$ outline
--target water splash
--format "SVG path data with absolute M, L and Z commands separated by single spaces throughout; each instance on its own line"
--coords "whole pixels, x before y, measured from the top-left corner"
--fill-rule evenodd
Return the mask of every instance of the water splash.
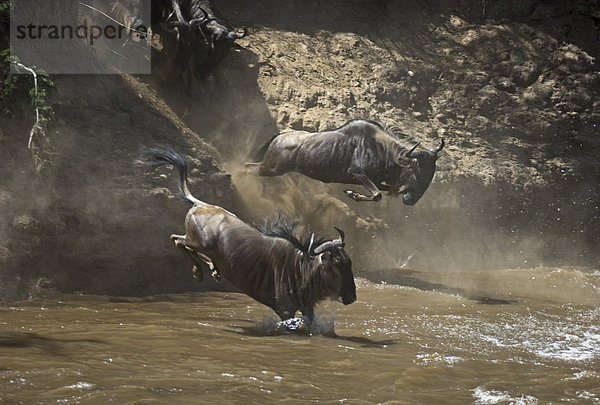
M 299 317 L 292 318 L 282 321 L 277 318 L 263 314 L 263 320 L 256 322 L 254 329 L 257 335 L 274 336 L 290 334 L 305 336 L 321 335 L 326 336 L 335 336 L 335 317 L 333 313 L 322 313 L 316 315 L 312 323 L 309 327 L 304 319 Z
M 473 390 L 473 396 L 475 399 L 474 404 L 480 405 L 489 404 L 508 403 L 520 405 L 534 405 L 538 404 L 538 399 L 529 395 L 523 395 L 517 398 L 512 396 L 507 391 L 487 390 L 482 385 Z

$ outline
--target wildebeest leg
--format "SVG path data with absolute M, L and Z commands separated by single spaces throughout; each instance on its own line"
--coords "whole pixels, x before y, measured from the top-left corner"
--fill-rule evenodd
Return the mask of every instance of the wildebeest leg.
M 218 283 L 220 280 L 220 275 L 218 272 L 218 270 L 210 258 L 202 253 L 197 252 L 186 244 L 185 235 L 171 235 L 171 239 L 175 245 L 177 247 L 183 250 L 188 256 L 194 264 L 193 269 L 193 274 L 196 279 L 202 281 L 203 277 L 200 268 L 201 264 L 196 260 L 199 259 L 207 265 L 211 271 L 211 275 Z
M 281 175 L 286 172 L 285 171 L 281 171 L 276 169 L 275 170 L 268 168 L 262 164 L 258 167 L 257 171 L 259 176 L 266 177 L 273 177 Z
M 220 275 L 217 268 L 209 257 L 202 253 L 197 252 L 192 249 L 188 247 L 186 247 L 189 253 L 196 256 L 201 260 L 208 266 L 211 271 L 211 276 L 216 280 L 214 281 L 220 282 Z
M 305 321 L 308 327 L 309 325 L 309 328 L 314 319 L 314 308 L 312 307 L 307 307 L 309 308 L 305 308 L 301 309 L 302 314 Z
M 173 234 L 170 238 L 173 242 L 175 246 L 184 251 L 194 264 L 193 269 L 193 276 L 201 282 L 203 278 L 203 275 L 200 269 L 200 263 L 196 259 L 196 258 L 188 248 L 185 242 L 185 235 L 177 235 Z
M 183 79 L 186 95 L 191 98 L 192 92 L 192 74 L 189 67 L 188 68 L 183 74 L 184 78 Z
M 371 193 L 371 196 L 368 196 L 349 189 L 344 191 L 348 196 L 356 201 L 380 201 L 382 197 L 381 193 L 377 187 L 367 176 L 362 169 L 355 167 L 351 167 L 348 171 L 349 175 L 350 174 Z
M 273 170 L 264 166 L 262 162 L 247 162 L 243 165 L 245 166 L 244 171 L 249 174 L 256 175 L 264 177 L 273 177 L 278 176 L 284 173 L 276 170 Z
M 260 167 L 262 163 L 263 162 L 257 162 L 259 163 L 253 162 L 247 162 L 243 165 L 245 166 L 244 171 L 246 173 L 254 175 L 259 175 Z
M 293 312 L 287 309 L 283 309 L 279 308 L 280 309 L 275 309 L 275 311 L 282 321 L 285 321 L 291 318 L 295 315 L 295 312 Z

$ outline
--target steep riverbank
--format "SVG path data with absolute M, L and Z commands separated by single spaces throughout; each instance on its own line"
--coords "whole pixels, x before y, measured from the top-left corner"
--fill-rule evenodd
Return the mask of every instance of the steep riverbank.
M 599 239 L 595 231 L 600 224 L 599 166 L 598 161 L 600 112 L 598 98 L 600 78 L 596 61 L 600 51 L 594 17 L 599 11 L 594 2 L 431 2 L 395 2 L 384 1 L 277 5 L 265 0 L 246 10 L 239 1 L 222 5 L 225 13 L 232 16 L 232 25 L 250 25 L 252 34 L 242 42 L 247 50 L 230 59 L 231 67 L 241 59 L 256 71 L 258 87 L 277 130 L 291 129 L 318 130 L 332 129 L 352 118 L 366 117 L 380 120 L 394 131 L 432 148 L 445 138 L 447 143 L 432 187 L 416 207 L 406 207 L 396 200 L 385 201 L 378 206 L 355 203 L 342 196 L 341 187 L 323 185 L 292 175 L 294 186 L 283 180 L 255 181 L 234 176 L 238 192 L 252 201 L 266 194 L 266 202 L 276 200 L 270 208 L 284 207 L 329 229 L 336 222 L 356 230 L 357 257 L 368 257 L 369 266 L 387 259 L 421 267 L 450 269 L 516 267 L 544 263 L 597 264 Z M 271 135 L 260 116 L 246 113 L 248 98 L 240 97 L 233 124 L 219 118 L 213 142 L 226 152 L 232 141 L 250 143 L 254 149 Z M 201 115 L 190 114 L 190 126 L 198 127 L 206 122 Z M 229 153 L 231 172 L 244 159 Z M 232 82 L 231 93 L 244 95 L 244 88 Z
M 214 2 L 229 26 L 248 26 L 250 35 L 238 42 L 244 48 L 228 56 L 215 76 L 196 84 L 188 97 L 176 83 L 166 85 L 153 76 L 56 76 L 53 96 L 56 111 L 37 172 L 26 147 L 32 114 L 23 106 L 21 117 L 2 119 L 1 131 L 0 258 L 3 298 L 14 298 L 42 276 L 61 289 L 117 294 L 140 294 L 201 288 L 190 278 L 189 263 L 168 241 L 169 234 L 181 231 L 186 206 L 165 189 L 174 185 L 168 171 L 151 176 L 137 162 L 142 145 L 166 142 L 182 150 L 190 160 L 193 191 L 198 197 L 236 210 L 244 219 L 258 221 L 279 208 L 326 234 L 334 235 L 332 224 L 345 227 L 357 274 L 396 264 L 434 270 L 527 267 L 565 263 L 597 266 L 600 220 L 599 178 L 600 75 L 597 60 L 600 50 L 594 17 L 600 12 L 596 2 L 514 1 L 396 2 L 381 0 L 285 3 L 259 0 L 250 7 L 244 1 Z M 357 204 L 341 194 L 342 186 L 323 185 L 296 175 L 273 179 L 256 179 L 240 171 L 246 157 L 272 134 L 285 129 L 325 130 L 359 117 L 375 119 L 430 148 L 444 138 L 447 143 L 433 184 L 416 207 L 406 207 L 397 199 L 386 198 L 379 204 Z

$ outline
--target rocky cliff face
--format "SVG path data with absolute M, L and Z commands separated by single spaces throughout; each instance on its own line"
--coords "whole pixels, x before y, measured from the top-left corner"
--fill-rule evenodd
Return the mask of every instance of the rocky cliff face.
M 255 28 L 243 44 L 249 52 L 239 54 L 257 74 L 257 81 L 269 112 L 278 129 L 324 130 L 334 128 L 352 118 L 366 117 L 380 120 L 393 130 L 431 147 L 445 137 L 447 145 L 432 187 L 416 207 L 406 207 L 396 200 L 384 201 L 380 207 L 370 207 L 346 200 L 335 186 L 324 187 L 300 178 L 294 180 L 301 191 L 273 192 L 281 205 L 327 227 L 342 215 L 349 227 L 358 228 L 356 257 L 373 256 L 379 260 L 389 251 L 402 258 L 411 257 L 410 265 L 432 268 L 529 266 L 544 263 L 576 263 L 594 265 L 597 259 L 597 237 L 592 230 L 600 225 L 599 192 L 600 169 L 598 165 L 600 106 L 597 101 L 600 81 L 597 58 L 600 54 L 597 25 L 599 8 L 596 2 L 563 2 L 541 1 L 511 2 L 484 1 L 424 2 L 362 1 L 274 5 L 268 1 L 258 2 L 249 10 L 239 2 L 227 3 L 227 15 L 235 16 L 234 25 L 249 25 Z M 257 129 L 244 132 L 244 139 L 255 133 L 262 143 L 271 134 Z M 338 212 L 331 217 L 323 212 Z M 318 197 L 310 198 L 316 188 Z
M 4 121 L 2 132 L 3 175 L 0 202 L 3 208 L 0 259 L 6 274 L 53 278 L 60 288 L 123 294 L 195 289 L 186 259 L 170 245 L 168 234 L 181 231 L 186 206 L 164 189 L 174 184 L 167 170 L 151 175 L 136 163 L 140 146 L 160 142 L 180 148 L 191 161 L 192 188 L 198 197 L 233 209 L 245 219 L 257 221 L 279 209 L 334 237 L 333 224 L 346 228 L 357 273 L 385 266 L 407 265 L 428 269 L 485 268 L 561 264 L 597 265 L 598 256 L 600 153 L 599 46 L 596 24 L 600 12 L 596 2 L 513 1 L 398 2 L 381 0 L 317 2 L 288 2 L 228 0 L 214 3 L 229 25 L 249 27 L 250 35 L 239 41 L 244 49 L 231 53 L 215 76 L 196 84 L 188 97 L 179 84 L 157 77 L 56 77 L 55 99 L 61 102 L 47 139 L 44 170 L 36 175 L 25 147 L 29 122 Z M 444 138 L 447 143 L 433 184 L 415 208 L 389 197 L 379 204 L 354 203 L 342 194 L 343 186 L 324 185 L 298 175 L 262 180 L 243 174 L 242 165 L 248 155 L 273 134 L 284 129 L 326 130 L 358 117 L 378 119 L 394 131 L 431 147 Z
M 48 278 L 47 284 L 69 291 L 79 290 L 97 293 L 126 294 L 145 294 L 189 289 L 194 280 L 171 271 L 174 267 L 189 270 L 188 266 L 175 266 L 178 261 L 169 238 L 169 234 L 183 231 L 183 219 L 189 207 L 174 197 L 169 190 L 175 187 L 175 175 L 168 170 L 152 171 L 140 160 L 142 147 L 158 144 L 169 144 L 186 155 L 192 184 L 198 197 L 228 207 L 232 205 L 230 176 L 223 171 L 217 161 L 218 153 L 185 125 L 153 91 L 136 79 L 128 76 L 56 76 L 54 98 L 60 101 L 45 139 L 34 139 L 35 160 L 28 154 L 25 124 L 15 128 L 15 122 L 5 122 L 3 144 L 3 212 L 2 265 L 6 296 L 17 295 L 21 288 L 14 288 L 15 282 L 26 290 L 30 279 Z M 40 162 L 35 171 L 34 161 Z

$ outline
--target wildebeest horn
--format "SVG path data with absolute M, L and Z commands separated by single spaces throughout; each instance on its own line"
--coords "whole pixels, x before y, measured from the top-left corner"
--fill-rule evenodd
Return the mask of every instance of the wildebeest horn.
M 325 242 L 320 245 L 314 249 L 315 254 L 319 254 L 329 249 L 333 248 L 337 248 L 344 247 L 344 232 L 340 229 L 336 227 L 335 228 L 340 234 L 340 239 L 337 239 L 330 241 Z
M 314 242 L 315 235 L 316 234 L 312 233 L 308 249 L 309 254 L 310 253 Z
M 315 254 L 319 254 L 331 248 L 335 247 L 335 245 L 334 241 L 327 241 L 329 242 L 325 242 L 314 249 Z
M 202 12 L 204 15 L 204 17 L 200 18 L 196 18 L 189 21 L 189 23 L 191 27 L 195 27 L 196 25 L 200 25 L 205 23 L 208 22 L 209 18 L 208 19 L 208 14 L 203 8 L 199 8 Z
M 243 27 L 243 32 L 241 33 L 233 32 L 229 32 L 228 37 L 230 40 L 234 41 L 238 39 L 240 39 L 248 35 L 248 31 L 246 27 Z
M 193 28 L 197 26 L 198 25 L 202 25 L 208 19 L 204 18 L 196 18 L 198 19 L 193 19 L 189 21 L 190 26 Z
M 409 151 L 405 156 L 407 158 L 411 158 L 411 156 L 415 149 L 419 146 L 420 142 L 417 142 Z
M 167 27 L 172 29 L 175 28 L 179 28 L 186 27 L 190 24 L 189 23 L 177 21 L 173 21 L 171 22 L 167 22 Z
M 430 150 L 431 153 L 436 154 L 444 148 L 445 142 L 443 138 L 442 137 L 441 144 L 436 148 L 434 148 Z

